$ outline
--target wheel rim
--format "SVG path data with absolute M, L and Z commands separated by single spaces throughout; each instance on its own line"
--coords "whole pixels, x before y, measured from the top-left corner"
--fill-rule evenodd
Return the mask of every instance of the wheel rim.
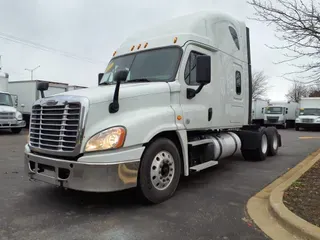
M 171 183 L 173 179 L 174 175 L 175 166 L 174 165 L 174 160 L 172 156 L 169 152 L 165 151 L 161 151 L 153 159 L 150 171 L 151 181 L 154 187 L 158 190 L 165 190 Z
M 261 148 L 264 155 L 267 151 L 268 143 L 266 134 L 264 134 L 262 135 L 261 144 Z
M 278 146 L 278 140 L 276 135 L 274 135 L 273 140 L 273 141 L 272 145 L 274 150 L 276 150 Z

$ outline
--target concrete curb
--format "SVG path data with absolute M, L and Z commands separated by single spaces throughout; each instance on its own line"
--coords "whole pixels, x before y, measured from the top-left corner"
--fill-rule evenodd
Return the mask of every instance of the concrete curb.
M 267 235 L 272 239 L 286 240 L 301 239 L 316 240 L 320 240 L 320 228 L 307 222 L 290 211 L 283 203 L 283 194 L 286 189 L 291 186 L 292 183 L 298 179 L 320 159 L 320 149 L 319 149 L 311 154 L 297 165 L 288 171 L 249 199 L 247 203 L 247 211 L 250 217 L 257 226 Z
M 283 200 L 283 196 L 285 191 L 297 180 L 317 162 L 320 158 L 319 150 L 314 153 L 318 155 L 314 156 L 310 155 L 311 159 L 308 159 L 309 157 L 302 162 L 296 166 L 298 170 L 291 177 L 276 187 L 271 193 L 269 197 L 270 210 L 273 215 L 280 223 L 283 227 L 292 232 L 303 239 L 320 240 L 320 228 L 310 223 L 296 215 L 292 212 L 284 205 Z

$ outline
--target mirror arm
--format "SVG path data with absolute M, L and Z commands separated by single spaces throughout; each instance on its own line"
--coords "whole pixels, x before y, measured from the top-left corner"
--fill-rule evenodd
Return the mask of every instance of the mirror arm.
M 121 81 L 117 81 L 114 94 L 113 100 L 114 101 L 110 103 L 109 107 L 109 111 L 110 113 L 114 113 L 118 112 L 119 108 L 119 90 Z
M 41 95 L 41 98 L 45 98 L 45 95 L 43 90 L 40 91 Z
M 205 84 L 200 84 L 198 88 L 196 90 L 191 88 L 187 88 L 187 99 L 191 99 L 193 98 L 201 91 Z

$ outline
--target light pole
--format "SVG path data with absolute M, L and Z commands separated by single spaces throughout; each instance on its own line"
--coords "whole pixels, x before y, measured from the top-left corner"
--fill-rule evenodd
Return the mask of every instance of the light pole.
M 40 65 L 38 66 L 33 69 L 29 69 L 25 68 L 25 70 L 30 72 L 31 74 L 31 80 L 33 80 L 33 73 L 36 69 L 40 67 Z

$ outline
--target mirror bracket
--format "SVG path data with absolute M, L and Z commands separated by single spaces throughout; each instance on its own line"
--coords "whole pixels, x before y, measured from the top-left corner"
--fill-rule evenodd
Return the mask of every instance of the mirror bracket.
M 187 99 L 191 99 L 193 98 L 201 91 L 205 84 L 200 84 L 198 88 L 196 90 L 191 88 L 187 88 Z

